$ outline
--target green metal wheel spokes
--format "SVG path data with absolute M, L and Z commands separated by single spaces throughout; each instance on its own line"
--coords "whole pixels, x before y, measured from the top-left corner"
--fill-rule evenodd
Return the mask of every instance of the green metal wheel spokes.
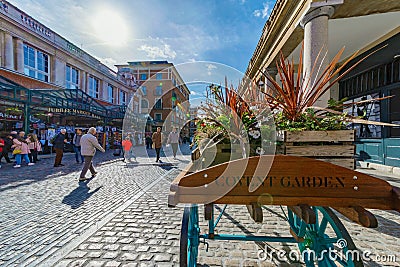
M 304 242 L 298 243 L 299 249 L 304 257 L 303 259 L 307 266 L 333 266 L 363 266 L 362 260 L 359 258 L 353 259 L 348 252 L 350 250 L 356 250 L 354 243 L 347 231 L 337 216 L 328 207 L 312 207 L 316 215 L 316 224 L 307 224 L 303 233 L 301 227 L 304 222 L 288 208 L 289 219 L 289 223 L 292 229 L 295 233 L 304 238 Z M 346 246 L 338 246 L 337 242 L 342 242 L 346 244 Z
M 199 241 L 199 236 L 200 230 L 198 222 L 198 205 L 193 205 L 185 208 L 182 220 L 182 224 L 180 240 L 180 267 L 192 267 L 196 266 L 197 262 L 198 251 Z

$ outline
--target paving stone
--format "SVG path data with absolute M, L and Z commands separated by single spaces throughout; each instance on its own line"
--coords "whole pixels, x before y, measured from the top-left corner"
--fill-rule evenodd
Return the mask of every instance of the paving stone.
M 156 254 L 154 259 L 156 263 L 157 262 L 169 262 L 171 260 L 172 256 L 168 254 Z
M 139 260 L 142 261 L 150 261 L 153 257 L 153 255 L 151 254 L 140 254 Z
M 105 263 L 105 261 L 90 261 L 84 266 L 89 267 L 100 267 L 104 265 Z
M 119 258 L 123 261 L 133 261 L 137 259 L 138 258 L 138 254 L 132 253 L 123 253 L 121 257 Z
M 146 252 L 151 248 L 148 246 L 140 246 L 136 248 L 136 252 Z
M 85 257 L 90 258 L 100 258 L 103 253 L 104 252 L 98 251 L 90 251 L 90 253 L 89 251 Z
M 109 261 L 103 266 L 108 267 L 117 267 L 121 266 L 122 263 L 117 261 Z
M 106 252 L 102 257 L 102 258 L 107 259 L 114 259 L 118 257 L 119 253 L 117 252 Z

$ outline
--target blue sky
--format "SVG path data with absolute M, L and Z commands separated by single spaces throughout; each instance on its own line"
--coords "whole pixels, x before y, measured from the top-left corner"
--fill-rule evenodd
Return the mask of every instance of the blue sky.
M 275 0 L 186 0 L 115 0 L 111 1 L 91 0 L 10 0 L 10 2 L 84 50 L 102 61 L 105 65 L 123 64 L 129 61 L 144 60 L 167 60 L 175 64 L 197 61 L 210 61 L 225 64 L 244 72 L 260 37 L 264 25 L 274 4 Z

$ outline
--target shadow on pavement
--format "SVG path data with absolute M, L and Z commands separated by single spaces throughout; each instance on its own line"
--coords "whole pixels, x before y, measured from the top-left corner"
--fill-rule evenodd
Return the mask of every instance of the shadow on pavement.
M 89 180 L 83 182 L 79 182 L 79 186 L 75 189 L 68 194 L 70 195 L 65 196 L 63 200 L 62 201 L 63 204 L 69 205 L 73 209 L 79 208 L 83 203 L 95 193 L 99 190 L 100 190 L 102 186 L 100 186 L 94 190 L 90 192 L 90 187 L 88 186 L 88 182 Z
M 376 219 L 377 217 L 378 223 L 378 228 L 376 228 L 376 231 L 378 231 L 381 233 L 392 236 L 398 238 L 400 238 L 400 232 L 397 231 L 393 231 L 393 229 L 400 229 L 400 225 L 398 223 L 391 220 L 375 214 Z

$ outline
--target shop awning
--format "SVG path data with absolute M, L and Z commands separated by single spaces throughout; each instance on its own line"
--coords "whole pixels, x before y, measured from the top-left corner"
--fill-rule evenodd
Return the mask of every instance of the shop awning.
M 111 106 L 107 107 L 100 104 L 92 97 L 79 89 L 30 89 L 23 87 L 12 81 L 0 75 L 0 99 L 18 103 L 27 104 L 31 107 L 42 107 L 49 108 L 50 111 L 84 115 L 93 115 L 102 117 L 110 120 L 115 119 L 120 119 L 124 118 L 126 107 L 122 106 Z

